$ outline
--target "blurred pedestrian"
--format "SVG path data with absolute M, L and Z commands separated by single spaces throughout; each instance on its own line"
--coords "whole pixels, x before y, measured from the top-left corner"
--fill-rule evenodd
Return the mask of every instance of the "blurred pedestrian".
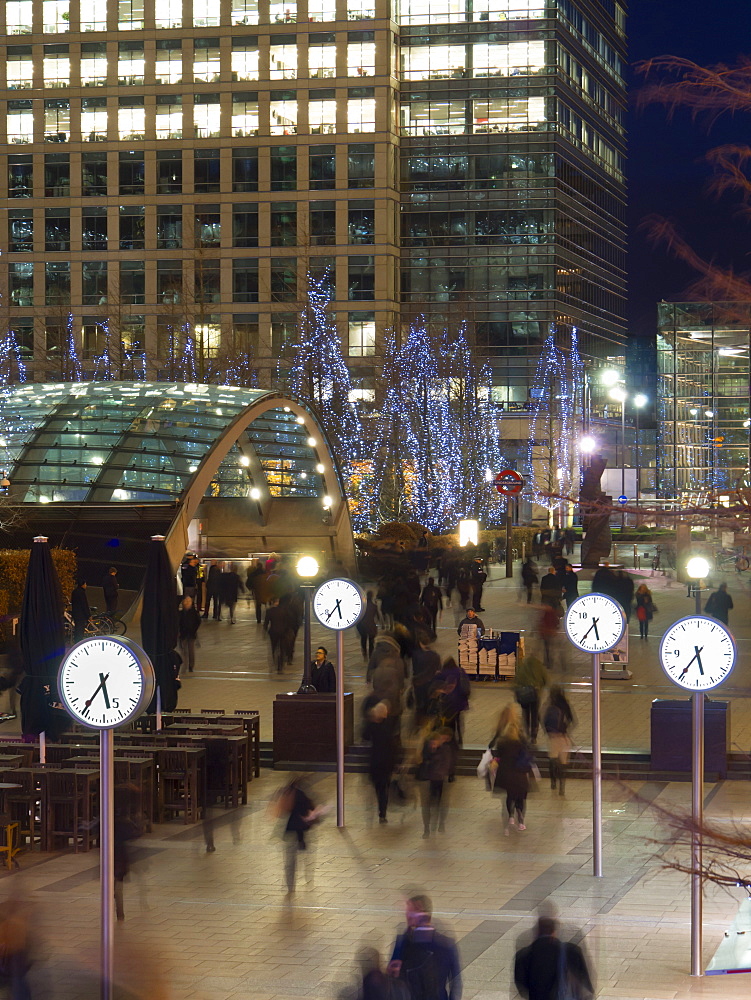
M 432 832 L 445 832 L 445 821 L 448 809 L 448 792 L 445 785 L 454 768 L 454 753 L 450 745 L 454 734 L 446 727 L 426 732 L 419 743 L 416 777 L 421 784 L 422 815 L 424 828 L 423 839 L 428 839 Z
M 521 707 L 525 726 L 532 744 L 536 742 L 539 724 L 539 709 L 542 690 L 546 687 L 549 681 L 549 676 L 545 667 L 539 658 L 530 653 L 518 658 L 515 673 L 515 697 Z
M 32 965 L 30 941 L 31 925 L 26 903 L 14 896 L 0 904 L 0 975 L 9 981 L 10 991 L 10 1000 L 31 1000 L 31 992 L 27 976 Z
M 482 604 L 483 591 L 487 578 L 482 559 L 477 559 L 473 561 L 470 572 L 473 591 L 473 603 L 477 611 L 481 612 L 485 610 Z
M 406 903 L 406 931 L 397 936 L 388 969 L 389 974 L 408 986 L 410 1000 L 461 1000 L 462 989 L 459 954 L 456 944 L 452 939 L 436 930 L 432 922 L 432 902 L 426 894 L 413 895 Z
M 563 1000 L 568 997 L 574 1000 L 588 1000 L 595 993 L 582 949 L 574 943 L 560 941 L 556 934 L 556 921 L 550 917 L 541 915 L 537 924 L 537 936 L 531 945 L 516 952 L 514 964 L 514 982 L 519 993 L 527 1000 Z
M 556 607 L 549 604 L 543 604 L 538 625 L 538 631 L 543 644 L 545 664 L 547 669 L 554 669 L 554 663 L 557 659 L 561 659 L 561 669 L 566 670 L 565 657 L 559 645 L 559 630 L 561 618 L 560 604 Z
M 374 598 L 373 590 L 367 590 L 366 595 L 366 603 L 361 617 L 356 625 L 360 639 L 363 658 L 368 659 L 372 654 L 379 624 L 383 627 L 383 618 Z
M 733 601 L 727 590 L 727 583 L 722 583 L 716 591 L 711 594 L 707 600 L 705 607 L 705 613 L 710 616 L 727 625 L 728 623 L 729 611 L 733 609 Z
M 427 721 L 429 697 L 434 680 L 441 668 L 440 656 L 429 644 L 427 635 L 418 637 L 418 643 L 412 654 L 412 682 L 411 695 L 414 714 L 413 721 L 413 729 L 417 732 Z M 409 695 L 407 703 L 410 708 Z
M 239 576 L 236 571 L 236 567 L 234 563 L 229 563 L 229 565 L 222 571 L 218 581 L 219 585 L 218 589 L 219 593 L 220 613 L 219 620 L 221 620 L 221 607 L 227 607 L 229 615 L 230 624 L 235 624 L 235 609 L 239 595 L 245 588 Z
M 649 623 L 653 618 L 656 608 L 654 604 L 651 591 L 645 583 L 638 587 L 635 597 L 636 615 L 639 622 L 640 633 L 640 637 L 644 639 L 648 638 L 649 627 Z
M 543 603 L 555 608 L 560 608 L 562 592 L 562 581 L 556 572 L 555 567 L 551 565 L 548 569 L 547 573 L 543 576 L 540 582 L 541 599 Z
M 284 668 L 285 660 L 284 638 L 287 627 L 287 618 L 284 607 L 278 600 L 272 598 L 267 607 L 264 618 L 264 629 L 269 637 L 271 649 L 271 670 L 275 665 L 278 673 L 282 673 Z
M 526 591 L 528 604 L 532 602 L 533 586 L 538 583 L 538 579 L 537 566 L 531 557 L 528 557 L 522 565 L 521 572 L 521 578 L 523 587 Z
M 198 566 L 198 558 L 194 555 L 190 555 L 183 563 L 181 567 L 181 579 L 183 596 L 190 597 L 194 602 L 197 590 Z
M 117 568 L 111 565 L 102 583 L 102 588 L 105 601 L 107 616 L 114 617 L 117 613 L 119 594 L 119 584 L 117 578 Z
M 316 650 L 314 659 L 311 664 L 311 683 L 318 693 L 336 693 L 336 670 L 332 663 L 328 660 L 327 649 L 321 646 Z
M 471 694 L 471 682 L 465 670 L 458 665 L 453 657 L 449 657 L 444 662 L 441 670 L 435 678 L 435 684 L 440 695 L 437 714 L 440 718 L 440 725 L 448 728 L 452 731 L 456 752 L 463 744 L 462 715 L 469 707 L 469 698 Z
M 263 608 L 267 601 L 267 597 L 265 584 L 266 574 L 264 568 L 259 559 L 255 559 L 248 569 L 246 575 L 246 586 L 248 590 L 253 596 L 254 600 L 256 621 L 258 624 L 262 623 L 263 617 Z
M 391 711 L 391 707 L 387 701 L 380 701 L 367 710 L 362 733 L 363 739 L 371 744 L 369 757 L 368 774 L 376 795 L 379 822 L 383 824 L 387 823 L 387 813 L 391 783 L 394 773 L 400 765 L 402 753 L 399 716 Z
M 219 586 L 219 582 L 221 574 L 221 570 L 216 560 L 212 560 L 208 568 L 206 576 L 206 589 L 204 610 L 203 617 L 208 619 L 211 602 L 213 602 L 213 612 L 212 616 L 214 620 L 220 620 Z
M 189 596 L 185 596 L 181 602 L 178 619 L 178 634 L 183 663 L 187 665 L 188 672 L 193 672 L 195 664 L 195 651 L 198 630 L 201 624 L 201 616 L 195 606 L 193 599 Z
M 529 789 L 529 777 L 533 762 L 523 725 L 520 706 L 513 706 L 508 713 L 508 720 L 500 734 L 496 735 L 489 748 L 493 756 L 495 764 L 495 775 L 493 783 L 493 791 L 498 794 L 505 793 L 505 802 L 507 817 L 504 833 L 508 836 L 511 829 L 526 830 L 525 820 L 526 801 Z
M 548 745 L 550 786 L 554 790 L 558 787 L 559 795 L 564 797 L 567 766 L 571 747 L 571 740 L 569 732 L 574 723 L 573 712 L 563 689 L 559 684 L 550 687 L 548 703 L 543 714 L 543 727 L 547 735 Z
M 361 985 L 358 995 L 358 1000 L 410 1000 L 405 988 L 405 994 L 398 994 L 394 992 L 395 981 L 383 970 L 381 956 L 378 950 L 369 946 L 365 946 L 359 949 L 356 960 L 359 965 Z
M 436 632 L 438 613 L 443 610 L 443 601 L 440 588 L 436 586 L 433 577 L 429 577 L 420 597 L 421 604 L 427 609 L 431 628 L 434 636 Z
M 295 890 L 297 865 L 300 852 L 308 851 L 306 836 L 311 827 L 326 810 L 316 808 L 305 787 L 301 778 L 293 778 L 276 796 L 273 804 L 276 815 L 285 821 L 283 836 L 285 859 L 284 865 L 287 894 L 291 895 Z
M 86 591 L 87 583 L 84 578 L 79 578 L 77 585 L 72 592 L 71 597 L 71 616 L 74 624 L 73 633 L 73 642 L 76 643 L 82 640 L 84 636 L 86 626 L 90 620 L 91 614 L 90 608 Z
M 118 921 L 124 921 L 124 902 L 123 897 L 124 881 L 130 870 L 130 857 L 129 842 L 138 838 L 142 831 L 139 819 L 134 813 L 139 796 L 139 792 L 135 785 L 119 785 L 115 790 L 114 805 L 114 830 L 113 843 L 114 865 L 114 889 L 116 916 Z
M 579 596 L 578 587 L 578 577 L 571 564 L 567 562 L 562 582 L 563 584 L 563 594 L 566 604 L 567 609 Z

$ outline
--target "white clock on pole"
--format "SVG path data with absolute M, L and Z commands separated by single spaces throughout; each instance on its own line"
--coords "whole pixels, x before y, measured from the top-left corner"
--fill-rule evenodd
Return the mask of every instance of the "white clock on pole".
M 141 715 L 154 696 L 155 680 L 153 667 L 146 653 L 128 639 L 116 636 L 103 636 L 83 640 L 70 649 L 63 660 L 58 677 L 59 694 L 67 711 L 76 721 L 89 728 L 100 730 L 116 728 L 129 722 Z
M 337 578 L 323 582 L 317 589 L 313 597 L 313 610 L 318 620 L 323 626 L 339 631 L 355 625 L 362 615 L 365 605 L 363 590 L 354 582 L 345 578 Z
M 660 645 L 660 660 L 664 670 L 673 682 L 688 691 L 704 691 L 714 688 L 725 680 L 732 670 L 736 659 L 736 647 L 732 636 L 722 623 L 710 617 L 695 615 L 686 617 L 676 622 L 665 632 Z
M 622 639 L 626 626 L 625 616 L 621 607 L 616 601 L 605 595 L 597 593 L 590 593 L 577 598 L 568 608 L 565 619 L 566 634 L 572 643 L 583 651 L 594 654 L 607 652 L 617 646 Z

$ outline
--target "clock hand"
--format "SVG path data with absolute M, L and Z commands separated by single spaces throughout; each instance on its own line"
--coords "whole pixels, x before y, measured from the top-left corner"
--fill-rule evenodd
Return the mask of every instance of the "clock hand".
M 599 635 L 597 627 L 597 624 L 599 620 L 598 618 L 593 618 L 592 623 L 590 627 L 587 631 L 582 637 L 582 641 L 587 637 L 590 631 L 594 630 L 596 639 L 599 640 Z
M 700 648 L 695 646 L 695 654 L 693 658 L 689 661 L 684 669 L 680 675 L 681 679 L 687 673 L 692 664 L 697 659 L 701 675 L 704 673 L 699 654 L 703 649 L 703 647 Z
M 336 610 L 338 612 L 340 620 L 342 617 L 340 606 L 340 599 L 337 600 L 334 606 L 331 610 L 326 617 L 326 619 L 328 622 Z
M 109 709 L 110 707 L 110 702 L 108 694 L 106 687 L 106 683 L 107 677 L 100 673 L 100 677 L 101 683 L 102 694 L 104 698 L 106 708 Z
M 700 653 L 703 649 L 703 647 L 700 648 L 695 646 L 696 656 L 697 662 L 701 676 L 705 675 L 704 674 L 703 666 L 701 660 Z
M 99 692 L 103 687 L 105 683 L 109 676 L 109 674 L 105 675 L 100 674 L 100 683 L 92 695 L 90 699 L 85 702 L 84 713 L 89 708 Z

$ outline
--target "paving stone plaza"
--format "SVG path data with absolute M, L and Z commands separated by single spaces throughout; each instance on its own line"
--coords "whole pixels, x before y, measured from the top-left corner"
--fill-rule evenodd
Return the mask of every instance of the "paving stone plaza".
M 604 782 L 604 878 L 591 876 L 591 782 L 570 779 L 563 799 L 543 784 L 529 800 L 526 831 L 503 837 L 500 800 L 487 794 L 478 778 L 459 777 L 452 786 L 446 832 L 423 841 L 419 808 L 391 809 L 388 825 L 377 825 L 371 792 L 361 774 L 346 775 L 346 828 L 338 831 L 332 815 L 314 830 L 295 896 L 286 897 L 280 837 L 267 804 L 285 776 L 266 768 L 250 785 L 248 805 L 217 816 L 215 853 L 206 853 L 202 827 L 172 821 L 134 843 L 134 868 L 125 885 L 125 921 L 116 927 L 118 983 L 122 995 L 161 1000 L 274 1000 L 355 997 L 356 953 L 364 943 L 377 948 L 387 957 L 402 919 L 404 894 L 423 889 L 432 896 L 437 919 L 459 942 L 466 1000 L 515 997 L 511 973 L 517 939 L 531 928 L 539 906 L 555 906 L 571 935 L 585 947 L 596 975 L 597 996 L 606 1000 L 669 1000 L 686 997 L 741 998 L 749 994 L 748 976 L 689 977 L 689 889 L 687 877 L 662 869 L 660 840 L 665 837 L 649 804 L 690 807 L 690 784 L 676 781 Z M 0 897 L 23 896 L 31 902 L 36 939 L 31 995 L 56 1000 L 98 997 L 98 854 L 23 854 L 20 872 L 2 875 Z M 260 709 L 263 740 L 271 740 L 271 706 L 276 693 L 298 688 L 300 667 L 279 678 L 269 673 L 268 651 L 251 606 L 241 602 L 237 624 L 206 622 L 201 630 L 196 673 L 183 681 L 180 705 L 193 708 Z M 603 748 L 646 751 L 649 747 L 649 704 L 654 698 L 675 696 L 656 659 L 660 635 L 671 622 L 694 610 L 683 585 L 645 573 L 659 609 L 649 641 L 640 641 L 635 619 L 630 624 L 630 681 L 603 681 Z M 750 651 L 749 582 L 736 575 L 727 578 L 736 606 L 729 619 L 740 651 L 734 674 L 716 696 L 731 698 L 731 739 L 736 748 L 751 749 L 751 711 L 746 684 Z M 486 625 L 511 630 L 534 627 L 535 615 L 518 601 L 517 581 L 505 581 L 495 565 L 484 597 Z M 474 684 L 465 730 L 465 745 L 485 746 L 501 708 L 511 696 L 510 684 Z M 708 963 L 735 916 L 743 894 L 708 888 L 704 908 L 704 965 Z M 571 653 L 565 677 L 578 722 L 573 739 L 586 750 L 590 743 L 588 658 Z M 750 809 L 747 782 L 728 781 L 705 786 L 707 818 L 744 821 Z M 360 698 L 367 688 L 356 632 L 345 641 L 347 687 Z M 334 803 L 336 782 L 330 772 L 310 775 L 314 801 Z M 454 609 L 443 611 L 437 647 L 444 656 L 455 651 Z M 333 636 L 313 627 L 313 641 L 334 648 Z

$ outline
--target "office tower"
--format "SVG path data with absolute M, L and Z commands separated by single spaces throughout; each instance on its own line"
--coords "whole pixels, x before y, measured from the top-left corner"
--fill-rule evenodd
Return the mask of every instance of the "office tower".
M 107 346 L 116 376 L 172 377 L 169 367 L 189 329 L 206 357 L 251 350 L 263 385 L 269 382 L 282 347 L 293 337 L 308 274 L 329 273 L 337 322 L 346 357 L 364 394 L 372 393 L 385 334 L 422 312 L 434 327 L 467 325 L 469 336 L 494 365 L 498 402 L 524 405 L 538 348 L 552 323 L 578 327 L 585 357 L 622 355 L 624 337 L 623 8 L 610 0 L 402 0 L 401 7 L 379 0 L 8 0 L 2 7 L 5 136 L 0 196 L 8 210 L 2 257 L 3 324 L 13 328 L 35 379 L 61 378 L 71 336 L 88 372 Z

